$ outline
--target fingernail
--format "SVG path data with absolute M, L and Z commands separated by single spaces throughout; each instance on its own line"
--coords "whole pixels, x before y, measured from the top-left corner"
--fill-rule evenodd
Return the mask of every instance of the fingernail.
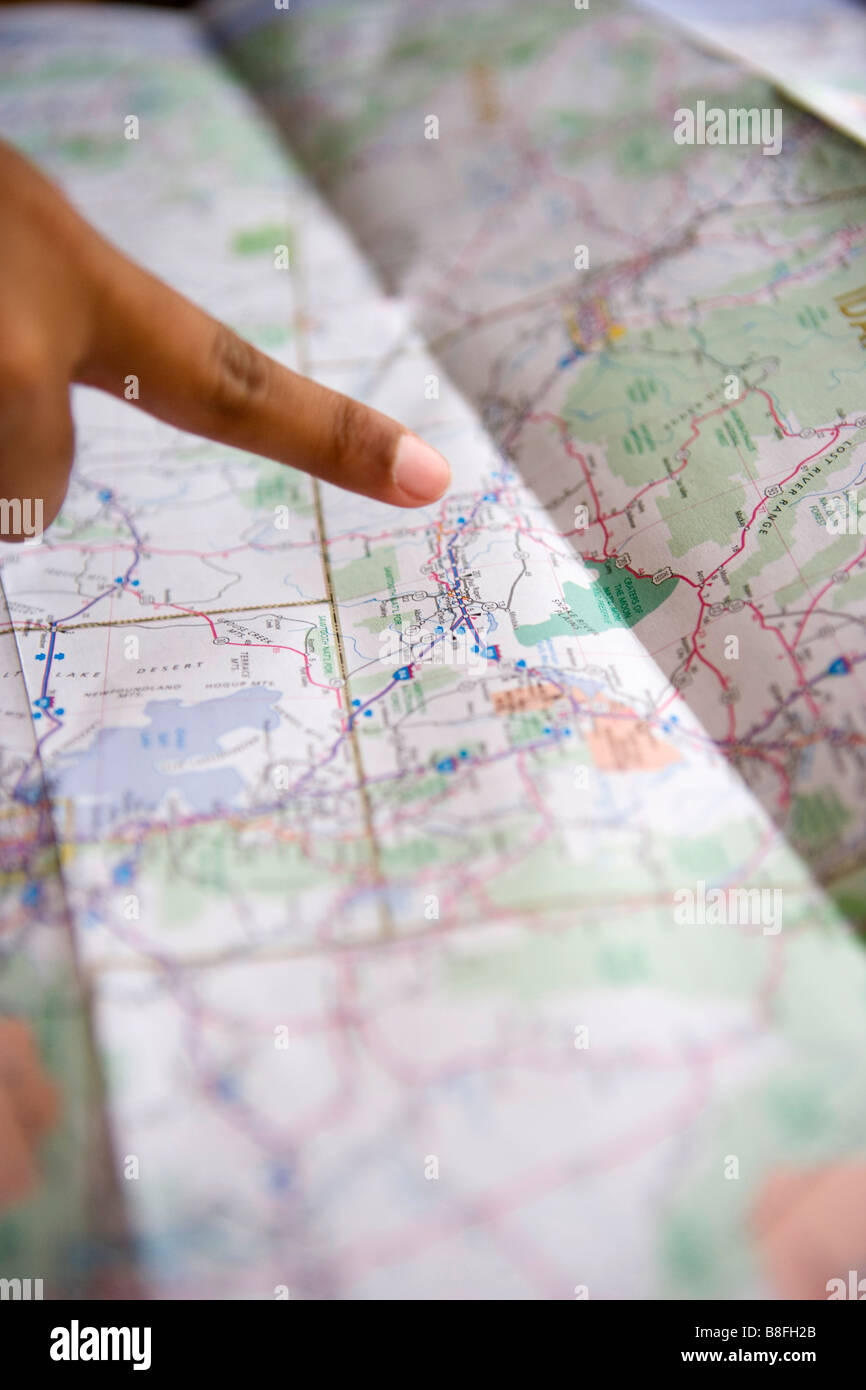
M 414 434 L 407 432 L 400 436 L 395 456 L 393 471 L 393 480 L 398 489 L 416 502 L 431 502 L 437 500 L 447 488 L 451 479 L 450 467 L 444 457 Z

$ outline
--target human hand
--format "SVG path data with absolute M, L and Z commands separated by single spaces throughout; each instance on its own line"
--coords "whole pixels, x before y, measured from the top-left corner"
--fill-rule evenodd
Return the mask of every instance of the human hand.
M 391 418 L 284 368 L 127 258 L 85 222 L 63 195 L 16 151 L 0 142 L 0 184 L 4 192 L 0 223 L 0 296 L 4 319 L 0 351 L 0 491 L 4 499 L 42 499 L 42 526 L 54 520 L 66 493 L 75 444 L 68 387 L 77 381 L 123 398 L 127 377 L 138 379 L 138 407 L 182 429 L 297 467 L 349 490 L 396 506 L 415 507 L 437 501 L 450 483 L 450 470 L 441 455 Z M 7 507 L 0 534 L 7 541 L 27 538 Z
M 30 1194 L 37 1180 L 36 1150 L 39 1139 L 56 1121 L 59 1109 L 59 1094 L 43 1069 L 29 1025 L 18 1019 L 0 1016 L 0 1210 Z

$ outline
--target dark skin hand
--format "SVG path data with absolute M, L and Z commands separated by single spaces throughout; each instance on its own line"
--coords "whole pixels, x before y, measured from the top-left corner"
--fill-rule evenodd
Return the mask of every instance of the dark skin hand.
M 435 502 L 450 484 L 450 469 L 440 454 L 391 418 L 280 365 L 117 251 L 78 214 L 58 189 L 14 149 L 0 142 L 0 301 L 4 328 L 0 340 L 0 497 L 42 500 L 45 527 L 56 517 L 66 492 L 75 449 L 69 385 L 82 382 L 124 399 L 125 381 L 135 375 L 140 398 L 130 403 L 183 430 L 291 465 L 349 490 L 396 506 L 415 507 Z M 19 540 L 26 537 L 7 532 L 2 539 Z
M 31 1029 L 23 1020 L 0 1016 L 0 1210 L 30 1195 L 38 1183 L 37 1150 L 39 1140 L 57 1121 L 60 1107 L 57 1089 L 44 1070 Z

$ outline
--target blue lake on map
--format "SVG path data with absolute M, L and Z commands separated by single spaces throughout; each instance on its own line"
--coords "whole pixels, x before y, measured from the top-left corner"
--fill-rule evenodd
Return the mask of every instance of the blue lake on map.
M 138 814 L 158 808 L 169 791 L 176 791 L 193 814 L 206 814 L 235 802 L 244 785 L 241 777 L 233 767 L 176 767 L 198 759 L 224 755 L 219 740 L 240 729 L 260 730 L 280 719 L 274 708 L 280 697 L 280 691 L 256 687 L 188 706 L 176 698 L 149 702 L 144 709 L 150 723 L 144 726 L 103 728 L 86 752 L 62 757 L 48 770 L 53 796 L 75 806 L 78 833 L 96 833 L 106 812 L 114 819 L 120 814 Z

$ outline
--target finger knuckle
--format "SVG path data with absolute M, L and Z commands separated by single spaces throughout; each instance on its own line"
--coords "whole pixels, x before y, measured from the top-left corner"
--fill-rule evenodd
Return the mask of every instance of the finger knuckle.
M 214 337 L 211 359 L 211 404 L 220 415 L 230 418 L 247 410 L 267 393 L 269 378 L 269 360 L 249 343 L 221 324 Z
M 348 470 L 353 460 L 370 458 L 381 449 L 379 433 L 374 427 L 371 412 L 363 405 L 350 397 L 338 395 L 335 400 L 332 418 L 332 445 L 335 462 L 340 471 Z

